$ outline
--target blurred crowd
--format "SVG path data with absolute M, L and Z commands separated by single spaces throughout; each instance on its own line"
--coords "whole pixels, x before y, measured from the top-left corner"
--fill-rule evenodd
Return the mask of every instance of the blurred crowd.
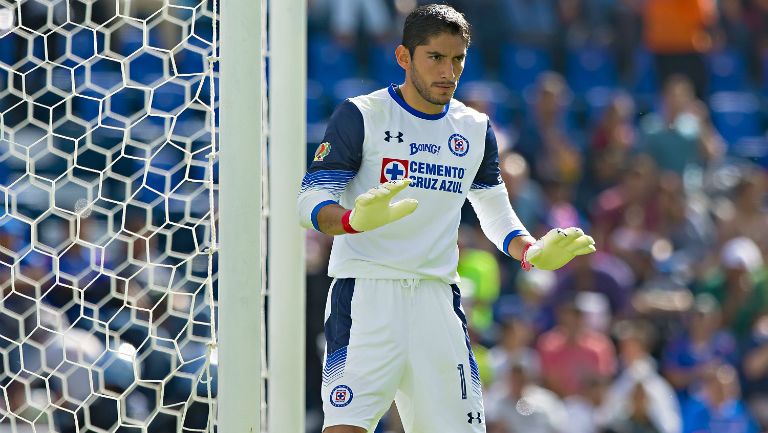
M 482 234 L 471 207 L 465 205 L 459 237 L 461 290 L 485 390 L 486 421 L 489 433 L 707 433 L 768 431 L 768 200 L 768 143 L 765 137 L 768 64 L 768 2 L 758 0 L 469 0 L 447 2 L 465 13 L 473 27 L 473 38 L 457 97 L 489 115 L 499 139 L 501 171 L 515 211 L 535 237 L 554 227 L 581 226 L 595 238 L 599 253 L 578 258 L 560 271 L 520 271 L 519 263 L 499 252 Z M 421 0 L 310 1 L 310 32 L 308 114 L 309 153 L 320 140 L 329 111 L 343 98 L 402 81 L 403 74 L 378 56 L 392 56 L 404 16 Z M 323 309 L 330 281 L 325 274 L 331 238 L 310 230 L 307 237 L 308 325 L 307 360 L 309 432 L 319 431 Z M 377 431 L 400 431 L 395 411 L 391 411 Z

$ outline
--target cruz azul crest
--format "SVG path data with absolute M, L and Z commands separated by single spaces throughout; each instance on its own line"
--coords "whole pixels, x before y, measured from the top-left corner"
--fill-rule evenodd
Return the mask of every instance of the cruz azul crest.
M 353 394 L 351 389 L 345 385 L 337 385 L 331 392 L 330 398 L 330 402 L 333 406 L 338 407 L 344 407 L 350 404 L 353 398 Z
M 468 152 L 470 143 L 465 137 L 459 134 L 454 134 L 449 137 L 448 142 L 448 147 L 451 152 L 456 156 L 461 157 L 465 156 Z

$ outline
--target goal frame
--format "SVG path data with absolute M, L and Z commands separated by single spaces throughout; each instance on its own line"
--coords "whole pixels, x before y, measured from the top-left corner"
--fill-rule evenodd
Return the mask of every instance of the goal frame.
M 219 274 L 219 349 L 217 420 L 219 432 L 261 432 L 262 375 L 261 354 L 262 313 L 261 234 L 262 198 L 260 192 L 262 173 L 263 124 L 262 117 L 262 70 L 264 61 L 261 42 L 262 0 L 226 0 L 221 3 L 220 98 L 220 133 L 221 137 L 219 215 L 220 227 Z

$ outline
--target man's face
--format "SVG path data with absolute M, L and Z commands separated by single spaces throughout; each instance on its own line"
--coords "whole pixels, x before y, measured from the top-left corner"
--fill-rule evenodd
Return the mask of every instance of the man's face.
M 684 83 L 674 83 L 676 84 L 668 85 L 664 92 L 664 101 L 671 116 L 676 116 L 689 108 L 691 104 L 695 99 L 695 95 L 691 86 Z
M 430 38 L 426 45 L 420 45 L 416 47 L 412 56 L 410 68 L 410 79 L 422 98 L 431 104 L 442 105 L 449 103 L 455 91 L 460 76 L 463 70 L 467 47 L 461 37 L 447 33 L 442 33 Z

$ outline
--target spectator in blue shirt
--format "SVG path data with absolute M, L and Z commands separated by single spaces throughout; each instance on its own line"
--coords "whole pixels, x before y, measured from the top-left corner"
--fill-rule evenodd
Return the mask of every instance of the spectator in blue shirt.
M 713 365 L 727 363 L 733 364 L 736 362 L 737 348 L 735 338 L 729 333 L 721 328 L 721 314 L 720 307 L 714 297 L 705 293 L 696 297 L 689 313 L 687 331 L 669 343 L 664 353 L 662 361 L 663 373 L 675 389 L 682 406 L 694 395 L 700 392 L 702 388 L 704 375 Z
M 741 398 L 737 372 L 733 366 L 726 364 L 707 367 L 702 376 L 703 383 L 702 396 L 690 400 L 683 410 L 683 433 L 759 433 L 758 427 Z
M 693 84 L 688 78 L 680 75 L 673 75 L 664 85 L 662 96 L 662 109 L 657 113 L 652 113 L 643 117 L 640 122 L 640 133 L 639 150 L 651 156 L 662 170 L 675 172 L 681 175 L 689 164 L 698 164 L 700 155 L 700 143 L 702 128 L 701 119 L 695 112 L 696 95 Z
M 754 322 L 748 345 L 745 352 L 742 367 L 745 381 L 744 386 L 744 396 L 751 410 L 764 430 L 768 430 L 768 311 L 761 314 Z

